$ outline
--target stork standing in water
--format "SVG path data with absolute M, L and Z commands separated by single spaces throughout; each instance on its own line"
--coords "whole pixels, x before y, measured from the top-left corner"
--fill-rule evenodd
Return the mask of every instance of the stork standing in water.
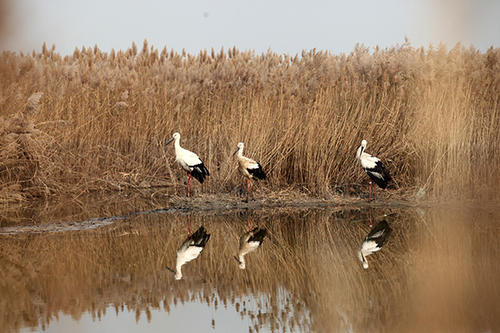
M 182 244 L 177 251 L 176 264 L 175 279 L 179 281 L 182 277 L 181 267 L 186 263 L 193 260 L 198 257 L 205 247 L 210 237 L 210 234 L 207 234 L 205 229 L 202 225 L 200 228 L 191 235 L 190 234 Z
M 266 229 L 256 227 L 251 230 L 243 234 L 240 238 L 239 245 L 238 258 L 236 258 L 238 262 L 240 269 L 245 269 L 246 265 L 244 256 L 254 251 L 261 246 L 264 239 L 267 233 Z
M 206 177 L 210 175 L 208 170 L 203 163 L 199 157 L 194 153 L 181 147 L 180 144 L 180 134 L 176 132 L 173 134 L 172 138 L 165 143 L 165 146 L 169 144 L 174 141 L 175 152 L 176 162 L 187 172 L 186 195 L 189 196 L 190 194 L 190 184 L 193 177 L 197 179 L 202 185 Z
M 371 155 L 365 152 L 367 142 L 366 140 L 362 140 L 361 144 L 357 151 L 356 157 L 360 162 L 361 166 L 371 179 L 370 184 L 370 190 L 369 199 L 372 200 L 372 192 L 373 190 L 372 185 L 372 181 L 376 183 L 376 184 L 383 189 L 387 188 L 388 183 L 391 179 L 391 177 L 380 160 L 378 158 Z
M 237 148 L 233 154 L 233 155 L 237 153 L 237 155 L 239 166 L 239 170 L 242 175 L 247 178 L 247 194 L 253 187 L 252 179 L 266 179 L 266 175 L 262 168 L 262 167 L 259 163 L 252 159 L 242 155 L 244 147 L 244 143 L 240 141 L 237 145 Z
M 358 252 L 358 258 L 362 263 L 364 269 L 368 269 L 368 263 L 366 257 L 377 251 L 379 251 L 386 242 L 388 237 L 392 231 L 388 224 L 385 220 L 383 220 L 375 226 L 369 233 L 365 238 Z

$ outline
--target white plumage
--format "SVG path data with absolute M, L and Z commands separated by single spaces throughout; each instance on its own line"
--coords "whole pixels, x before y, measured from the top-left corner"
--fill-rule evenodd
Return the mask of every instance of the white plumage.
M 244 256 L 254 251 L 260 247 L 267 233 L 266 229 L 256 227 L 251 230 L 243 234 L 240 238 L 239 247 L 238 258 L 237 258 L 240 269 L 245 269 L 246 265 Z
M 233 155 L 237 153 L 238 163 L 239 166 L 238 169 L 242 175 L 248 179 L 247 190 L 253 187 L 252 179 L 265 179 L 266 175 L 261 165 L 253 159 L 243 156 L 244 143 L 240 141 L 237 145 L 237 148 L 233 154 Z
M 388 237 L 392 231 L 387 222 L 383 220 L 375 226 L 365 238 L 358 252 L 358 259 L 362 262 L 364 270 L 368 268 L 368 262 L 366 257 L 380 250 L 382 246 L 386 243 Z
M 367 142 L 366 140 L 362 140 L 361 144 L 357 151 L 356 157 L 360 162 L 363 169 L 376 184 L 382 188 L 387 188 L 388 182 L 392 179 L 390 175 L 380 160 L 380 159 L 365 152 Z M 372 194 L 372 183 L 370 180 L 370 199 Z
M 203 183 L 206 177 L 210 175 L 208 170 L 198 155 L 180 146 L 180 134 L 176 132 L 169 141 L 167 141 L 165 145 L 167 145 L 174 141 L 175 153 L 176 162 L 187 172 L 187 178 L 188 176 L 186 187 L 187 193 L 189 196 L 190 181 L 190 177 L 194 177 L 201 183 Z
M 175 279 L 179 281 L 182 277 L 182 273 L 181 269 L 184 264 L 197 258 L 203 250 L 210 237 L 210 234 L 208 234 L 202 225 L 196 232 L 188 237 L 182 244 L 177 251 Z
M 177 252 L 176 265 L 176 273 L 175 278 L 178 280 L 182 278 L 182 275 L 181 268 L 184 264 L 193 260 L 197 258 L 202 251 L 203 249 L 202 247 L 190 246 Z
M 203 163 L 199 157 L 194 153 L 181 147 L 179 146 L 181 145 L 176 145 L 175 149 L 176 157 L 176 162 L 186 171 L 191 172 L 194 170 L 194 166 L 198 165 Z
M 358 149 L 357 155 L 363 169 L 371 169 L 375 168 L 378 162 L 381 160 L 365 152 L 361 152 L 362 147 L 364 146 L 360 146 Z M 366 145 L 366 143 L 365 142 L 365 147 Z

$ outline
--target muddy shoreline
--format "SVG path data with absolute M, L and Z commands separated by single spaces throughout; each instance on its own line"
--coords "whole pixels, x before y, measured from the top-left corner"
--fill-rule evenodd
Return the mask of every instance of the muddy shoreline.
M 423 204 L 404 200 L 398 200 L 387 198 L 382 198 L 369 202 L 365 199 L 358 197 L 344 197 L 318 198 L 302 195 L 296 195 L 257 196 L 249 199 L 227 195 L 203 195 L 203 196 L 187 198 L 174 196 L 165 202 L 153 202 L 147 207 L 142 200 L 135 208 L 131 204 L 121 209 L 112 209 L 102 211 L 98 209 L 93 212 L 89 211 L 88 215 L 69 214 L 49 220 L 42 218 L 38 221 L 34 219 L 28 223 L 0 226 L 0 235 L 4 236 L 11 235 L 53 233 L 94 229 L 106 226 L 141 215 L 158 214 L 173 214 L 190 215 L 194 214 L 213 215 L 221 215 L 249 211 L 258 211 L 264 213 L 271 213 L 276 210 L 303 209 L 315 209 L 326 208 L 330 209 L 363 208 L 391 207 L 396 208 L 415 207 Z M 120 203 L 115 198 L 115 204 Z

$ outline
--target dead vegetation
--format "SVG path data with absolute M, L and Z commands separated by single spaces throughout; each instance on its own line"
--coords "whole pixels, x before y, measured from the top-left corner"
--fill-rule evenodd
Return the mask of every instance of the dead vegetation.
M 97 47 L 76 49 L 72 55 L 63 57 L 45 45 L 41 52 L 28 55 L 3 52 L 0 57 L 0 202 L 24 201 L 33 197 L 66 196 L 76 198 L 87 193 L 182 185 L 184 174 L 173 164 L 173 151 L 160 145 L 176 131 L 182 133 L 182 146 L 197 152 L 212 173 L 203 191 L 209 193 L 228 192 L 243 181 L 236 171 L 236 163 L 231 154 L 237 141 L 244 141 L 249 155 L 257 157 L 271 177 L 263 186 L 272 191 L 287 189 L 304 191 L 313 195 L 329 194 L 340 186 L 365 182 L 367 178 L 353 158 L 362 138 L 369 140 L 367 150 L 384 160 L 395 179 L 394 188 L 419 196 L 498 198 L 499 170 L 500 154 L 498 125 L 500 121 L 500 50 L 492 48 L 485 52 L 459 46 L 449 50 L 443 48 L 416 49 L 407 44 L 388 49 L 369 50 L 359 46 L 351 54 L 334 55 L 313 50 L 294 56 L 271 53 L 258 54 L 236 50 L 204 51 L 197 55 L 156 49 L 145 42 L 141 51 L 134 45 L 126 51 L 101 52 Z

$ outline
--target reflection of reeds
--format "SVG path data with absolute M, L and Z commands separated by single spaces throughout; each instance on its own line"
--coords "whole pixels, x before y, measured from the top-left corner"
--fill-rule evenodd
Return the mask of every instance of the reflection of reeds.
M 264 295 L 263 308 L 271 309 L 255 319 L 276 328 L 294 326 L 321 331 L 352 327 L 354 331 L 420 331 L 423 323 L 433 330 L 442 331 L 449 327 L 474 331 L 484 331 L 498 326 L 498 288 L 496 278 L 500 272 L 496 264 L 498 229 L 486 213 L 477 214 L 472 224 L 468 210 L 445 211 L 429 210 L 423 218 L 413 211 L 395 211 L 388 221 L 394 231 L 383 249 L 370 257 L 370 269 L 364 270 L 355 253 L 369 230 L 368 216 L 364 211 L 305 211 L 291 215 L 251 215 L 251 219 L 268 230 L 269 234 L 262 247 L 247 256 L 247 270 L 240 270 L 233 257 L 238 250 L 238 237 L 247 227 L 247 219 L 234 216 L 191 216 L 193 228 L 203 224 L 212 236 L 201 256 L 183 267 L 184 279 L 177 282 L 165 266 L 174 266 L 177 248 L 187 234 L 187 217 L 167 215 L 141 216 L 109 227 L 86 232 L 3 238 L 0 245 L 0 327 L 10 330 L 26 326 L 48 325 L 59 312 L 70 314 L 77 320 L 86 310 L 99 318 L 110 304 L 119 312 L 126 308 L 135 311 L 140 320 L 146 320 L 151 309 L 169 309 L 173 306 L 194 299 L 215 307 L 229 303 L 240 309 L 240 314 L 252 318 L 252 314 L 236 304 L 247 296 Z M 282 314 L 292 308 L 296 316 L 287 319 Z M 285 295 L 283 302 L 276 301 Z
M 500 288 L 497 282 L 500 270 L 496 259 L 500 253 L 494 241 L 500 235 L 500 230 L 494 221 L 499 217 L 486 211 L 476 210 L 441 210 L 431 211 L 428 217 L 420 223 L 420 232 L 416 233 L 415 241 L 421 245 L 413 249 L 408 270 L 408 282 L 413 290 L 408 299 L 412 312 L 406 331 L 420 332 L 419 325 L 424 325 L 426 331 L 436 332 L 451 331 L 496 331 L 500 326 Z
M 372 51 L 359 47 L 348 55 L 336 56 L 314 50 L 295 57 L 270 52 L 258 55 L 233 49 L 200 53 L 196 55 L 156 49 L 145 43 L 141 51 L 136 45 L 126 51 L 101 52 L 97 47 L 77 49 L 72 56 L 63 57 L 45 46 L 41 52 L 30 55 L 0 54 L 0 116 L 7 118 L 17 111 L 27 109 L 35 111 L 26 101 L 36 90 L 43 94 L 32 120 L 46 136 L 36 146 L 19 148 L 18 152 L 38 165 L 26 184 L 21 182 L 21 189 L 6 187 L 17 183 L 10 166 L 0 161 L 0 189 L 15 194 L 75 194 L 128 188 L 145 188 L 159 184 L 174 185 L 181 173 L 172 167 L 172 151 L 163 151 L 158 144 L 178 130 L 183 136 L 183 144 L 197 152 L 214 172 L 205 190 L 212 193 L 224 191 L 239 184 L 230 150 L 239 140 L 247 143 L 249 154 L 259 156 L 261 164 L 270 172 L 270 181 L 264 184 L 272 190 L 295 187 L 314 193 L 331 193 L 333 185 L 359 183 L 367 179 L 356 164 L 354 153 L 362 138 L 368 139 L 371 152 L 383 159 L 400 187 L 405 191 L 420 187 L 420 194 L 433 193 L 438 195 L 497 194 L 489 189 L 499 187 L 499 169 L 490 166 L 500 164 L 499 103 L 500 54 L 497 48 L 483 52 L 458 46 L 448 51 L 441 47 L 434 49 L 415 49 L 405 44 L 400 47 Z M 6 129 L 0 133 L 0 151 L 6 149 L 2 139 L 12 133 Z

